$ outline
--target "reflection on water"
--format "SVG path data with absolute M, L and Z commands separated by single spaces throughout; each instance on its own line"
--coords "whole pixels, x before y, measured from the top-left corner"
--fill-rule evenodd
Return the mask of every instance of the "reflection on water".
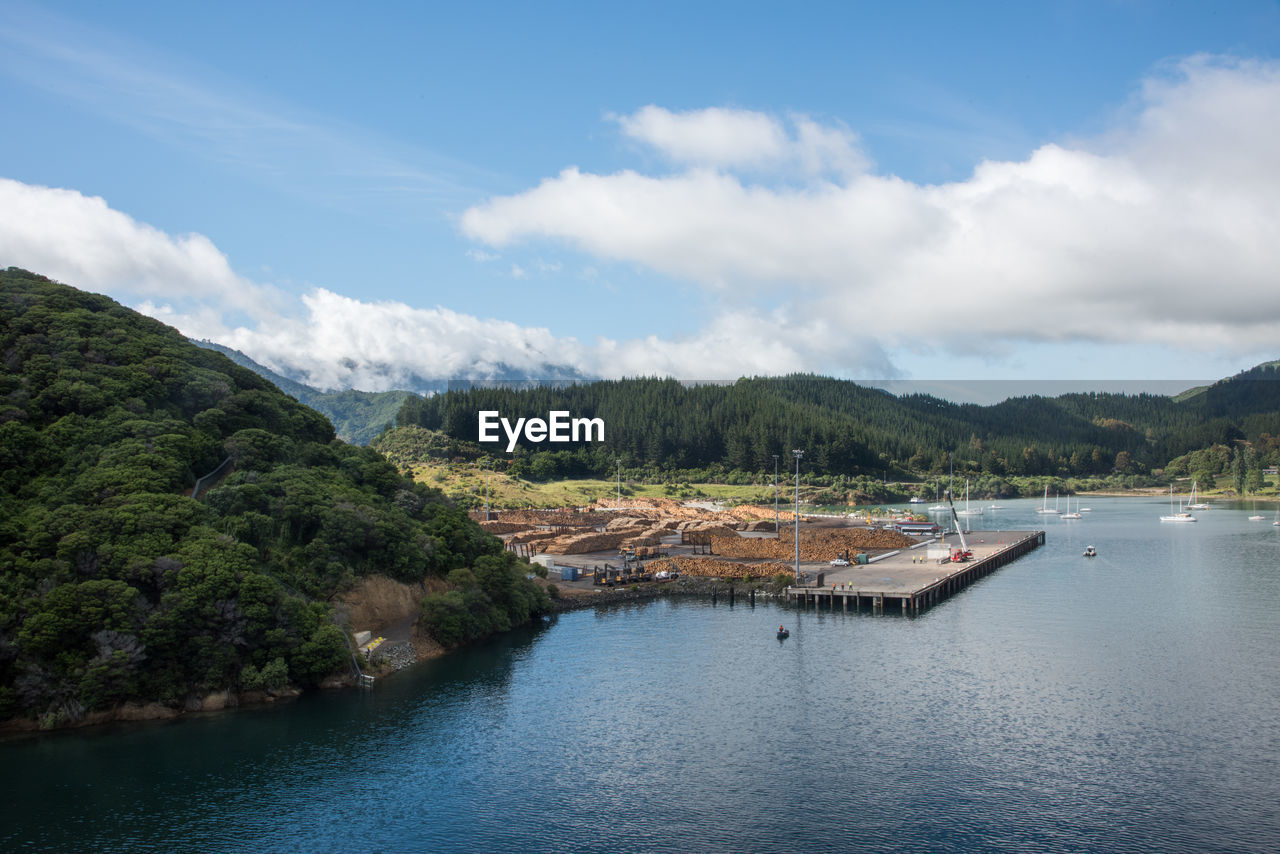
M 788 610 L 775 604 L 663 600 L 567 614 L 538 628 L 419 666 L 366 692 L 306 697 L 288 707 L 12 741 L 0 746 L 5 768 L 0 844 L 6 850 L 576 850 L 1265 850 L 1280 846 L 1275 764 L 1280 755 L 1280 629 L 1280 529 L 1247 522 L 1248 509 L 1205 511 L 1196 526 L 1160 526 L 1161 502 L 1097 498 L 1084 520 L 1039 519 L 1031 502 L 1013 502 L 982 520 L 988 527 L 1046 527 L 1047 545 L 916 618 Z M 786 642 L 774 638 L 779 622 L 792 630 Z M 1086 544 L 1098 546 L 1098 558 L 1080 557 Z

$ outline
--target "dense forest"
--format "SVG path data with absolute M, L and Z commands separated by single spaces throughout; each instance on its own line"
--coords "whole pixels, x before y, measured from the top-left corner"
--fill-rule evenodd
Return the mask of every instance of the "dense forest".
M 954 471 L 966 475 L 1070 477 L 1144 475 L 1192 452 L 1221 445 L 1231 457 L 1249 447 L 1254 465 L 1275 464 L 1280 454 L 1280 372 L 1270 363 L 1176 399 L 1160 395 L 1078 394 L 1013 398 L 992 406 L 952 403 L 925 395 L 897 396 L 848 381 L 807 375 L 743 379 L 731 384 L 686 385 L 671 379 L 634 379 L 555 387 L 469 389 L 405 401 L 396 424 L 437 430 L 456 440 L 477 440 L 477 412 L 494 409 L 513 421 L 562 409 L 582 418 L 603 418 L 607 441 L 531 445 L 524 441 L 510 457 L 510 472 L 534 479 L 580 476 L 610 476 L 620 459 L 627 469 L 721 475 L 732 472 L 772 473 L 776 454 L 784 470 L 792 465 L 791 449 L 804 449 L 804 470 L 818 476 L 921 479 Z M 481 445 L 494 456 L 506 458 L 505 445 Z
M 180 708 L 212 690 L 252 688 L 270 680 L 308 686 L 349 664 L 348 638 L 333 621 L 328 598 L 364 574 L 379 573 L 407 582 L 448 575 L 451 588 L 428 603 L 438 637 L 454 642 L 520 622 L 548 603 L 499 544 L 435 490 L 407 480 L 377 452 L 341 443 L 327 419 L 218 353 L 192 345 L 175 330 L 100 297 L 12 268 L 0 275 L 0 718 L 24 714 L 52 727 L 129 700 L 156 701 Z

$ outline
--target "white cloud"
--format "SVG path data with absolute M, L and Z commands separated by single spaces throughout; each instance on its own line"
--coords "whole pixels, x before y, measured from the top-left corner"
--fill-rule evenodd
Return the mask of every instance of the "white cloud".
M 824 127 L 804 116 L 792 116 L 795 133 L 792 137 L 780 120 L 762 113 L 740 109 L 712 108 L 676 113 L 650 104 L 629 116 L 616 117 L 616 121 L 627 136 L 651 146 L 676 163 L 705 167 L 781 170 L 797 169 L 812 176 L 830 171 L 846 175 L 866 170 L 868 163 L 859 149 L 857 136 L 844 127 Z
M 706 333 L 676 340 L 651 337 L 626 341 L 600 339 L 588 347 L 572 337 L 556 337 L 549 330 L 458 313 L 445 308 L 421 309 L 398 302 L 363 302 L 319 287 L 298 299 L 234 273 L 227 259 L 207 237 L 197 234 L 175 237 L 110 207 L 105 200 L 69 190 L 35 186 L 0 178 L 0 266 L 20 266 L 80 288 L 104 292 L 196 338 L 208 338 L 243 351 L 260 362 L 322 388 L 390 389 L 412 387 L 415 379 L 490 378 L 514 371 L 539 378 L 547 368 L 575 370 L 586 376 L 667 375 L 703 379 L 732 379 L 744 374 L 802 370 L 815 358 L 814 342 L 835 340 L 826 327 L 796 326 L 781 315 L 766 318 L 750 311 L 732 311 L 710 319 Z M 816 351 L 823 359 L 849 349 L 826 344 Z M 560 262 L 538 262 L 542 272 L 560 271 Z M 522 268 L 512 265 L 512 275 L 524 276 Z
M 605 260 L 631 263 L 753 300 L 770 296 L 794 316 L 819 316 L 849 336 L 874 335 L 891 347 L 940 346 L 968 353 L 1017 340 L 1134 341 L 1239 353 L 1272 349 L 1280 331 L 1280 290 L 1274 286 L 1280 251 L 1280 64 L 1193 57 L 1146 81 L 1129 117 L 1108 135 L 1088 143 L 1043 145 L 1023 161 L 985 162 L 965 181 L 928 186 L 882 175 L 851 173 L 839 182 L 815 180 L 800 188 L 753 183 L 741 174 L 811 151 L 815 163 L 830 163 L 852 149 L 847 132 L 797 120 L 798 136 L 788 139 L 777 121 L 761 114 L 718 109 L 676 114 L 652 106 L 619 121 L 624 131 L 690 168 L 676 175 L 648 176 L 630 170 L 601 176 L 570 168 L 520 194 L 492 199 L 466 211 L 461 221 L 464 234 L 498 248 L 529 240 L 560 242 Z
M 352 387 L 371 390 L 409 387 L 415 375 L 425 378 L 482 378 L 509 368 L 537 375 L 540 368 L 550 364 L 582 364 L 585 350 L 572 338 L 556 338 L 547 329 L 523 327 L 507 321 L 482 319 L 441 308 L 419 309 L 394 301 L 369 303 L 318 288 L 302 298 L 305 315 L 252 329 L 238 327 L 221 343 L 242 350 L 272 368 L 302 373 L 309 384 L 324 388 Z
M 234 273 L 226 258 L 208 238 L 199 234 L 173 236 L 109 207 L 103 198 L 86 196 L 73 190 L 35 186 L 0 177 L 0 265 L 22 267 L 89 290 L 102 290 L 127 299 L 162 300 L 191 308 L 199 304 L 215 303 L 221 311 L 237 311 L 256 317 L 275 312 L 283 298 L 275 289 L 254 283 Z M 205 311 L 203 324 L 212 324 L 214 317 Z M 177 311 L 169 304 L 165 311 Z

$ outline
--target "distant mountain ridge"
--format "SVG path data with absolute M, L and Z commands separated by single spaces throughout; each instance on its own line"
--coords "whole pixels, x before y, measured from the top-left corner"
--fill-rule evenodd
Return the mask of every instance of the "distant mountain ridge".
M 483 387 L 553 386 L 592 381 L 589 377 L 571 367 L 547 364 L 540 367 L 536 377 L 501 362 L 470 377 L 448 379 L 423 377 L 415 373 L 408 375 L 408 389 L 374 392 L 351 389 L 327 392 L 300 381 L 299 374 L 287 375 L 262 365 L 243 352 L 208 340 L 189 339 L 196 345 L 219 352 L 274 384 L 282 391 L 304 404 L 326 415 L 333 424 L 339 438 L 357 445 L 367 445 L 386 427 L 394 425 L 396 415 L 404 402 L 412 397 Z M 388 365 L 385 370 L 388 377 L 393 372 Z
M 349 389 L 337 392 L 325 392 L 296 381 L 260 364 L 242 352 L 211 341 L 190 339 L 198 346 L 221 353 L 237 364 L 270 381 L 286 394 L 328 417 L 338 437 L 352 444 L 366 445 L 386 427 L 394 423 L 396 414 L 407 399 L 414 396 L 413 392 L 403 390 L 380 392 L 368 392 Z

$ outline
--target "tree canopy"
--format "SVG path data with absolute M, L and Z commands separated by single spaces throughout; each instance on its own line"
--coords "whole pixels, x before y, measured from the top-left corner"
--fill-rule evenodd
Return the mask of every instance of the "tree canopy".
M 52 725 L 130 699 L 180 704 L 214 690 L 270 681 L 311 685 L 347 662 L 348 644 L 326 600 L 362 574 L 377 573 L 410 582 L 472 566 L 483 556 L 501 556 L 501 545 L 434 489 L 410 482 L 377 452 L 337 442 L 329 420 L 220 354 L 194 346 L 175 330 L 101 297 L 13 268 L 0 273 L 0 656 L 0 717 L 29 713 Z

